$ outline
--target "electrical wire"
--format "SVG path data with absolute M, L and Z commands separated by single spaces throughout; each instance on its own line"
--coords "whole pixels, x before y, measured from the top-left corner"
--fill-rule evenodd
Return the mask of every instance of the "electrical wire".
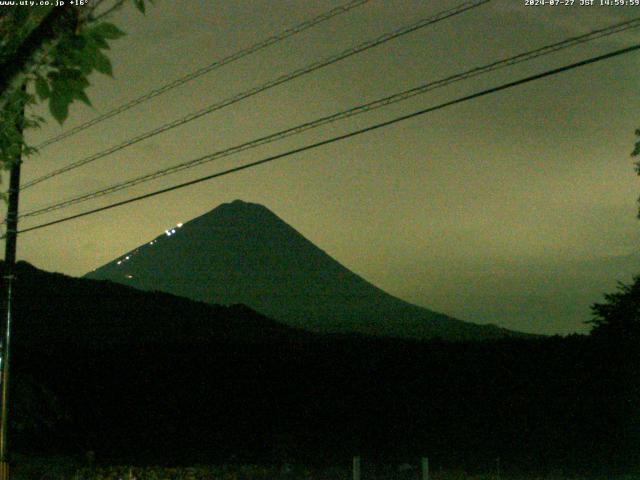
M 60 201 L 22 214 L 20 218 L 37 216 L 87 201 L 125 189 L 215 160 L 242 152 L 328 124 L 399 102 L 466 79 L 554 53 L 560 50 L 622 32 L 634 28 L 640 27 L 640 17 L 632 20 L 620 23 L 532 50 L 454 75 L 407 90 L 305 123 L 185 162 L 87 193 Z
M 126 141 L 37 178 L 22 185 L 22 191 L 46 180 L 88 164 L 154 136 L 190 122 L 203 116 L 226 107 L 280 85 L 315 71 L 399 37 L 475 8 L 487 3 L 492 0 L 475 0 L 462 3 L 457 6 L 394 31 L 382 35 L 372 40 L 367 41 L 356 46 L 345 50 L 338 54 L 316 62 L 271 80 L 261 85 L 233 96 L 176 120 L 130 139 Z
M 294 149 L 253 162 L 219 172 L 121 201 L 49 222 L 44 223 L 18 231 L 20 234 L 58 224 L 136 202 L 213 179 L 275 161 L 279 159 L 337 142 L 379 129 L 454 105 L 511 88 L 537 80 L 555 75 L 584 66 L 636 51 L 640 49 L 640 43 L 629 47 L 598 56 L 533 75 L 465 96 L 431 107 L 400 116 L 393 119 L 301 147 Z
M 128 110 L 136 106 L 221 67 L 234 62 L 304 31 L 323 22 L 367 3 L 372 0 L 353 0 L 341 6 L 332 9 L 285 30 L 278 34 L 267 38 L 250 46 L 176 79 L 144 94 L 69 130 L 46 140 L 34 147 L 39 150 L 76 134 L 82 131 Z

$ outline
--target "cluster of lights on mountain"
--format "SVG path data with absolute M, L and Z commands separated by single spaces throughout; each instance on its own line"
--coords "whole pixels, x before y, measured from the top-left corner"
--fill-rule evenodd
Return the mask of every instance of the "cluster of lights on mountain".
M 167 236 L 170 236 L 176 233 L 176 229 L 174 228 L 172 228 L 164 231 Z M 183 224 L 182 223 L 178 223 L 176 226 L 177 228 L 181 228 Z
M 117 261 L 117 265 L 121 265 L 125 262 L 131 259 L 138 251 L 138 248 L 128 254 L 123 258 Z M 173 228 L 168 229 L 164 232 L 166 236 L 171 236 L 176 234 L 176 230 L 182 227 L 184 223 L 178 223 Z M 150 246 L 154 245 L 159 239 L 156 239 L 149 242 Z M 126 275 L 127 278 L 132 278 L 132 275 Z

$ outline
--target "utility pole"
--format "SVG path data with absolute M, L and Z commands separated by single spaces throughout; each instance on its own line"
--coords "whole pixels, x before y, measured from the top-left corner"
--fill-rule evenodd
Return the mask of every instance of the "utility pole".
M 0 418 L 0 480 L 9 480 L 9 464 L 7 442 L 9 410 L 8 406 L 9 384 L 10 348 L 13 301 L 13 286 L 15 278 L 15 270 L 17 235 L 18 207 L 20 184 L 21 153 L 19 154 L 10 170 L 10 177 L 8 205 L 6 219 L 5 257 L 4 262 L 4 275 L 5 299 L 4 303 L 5 325 L 4 338 L 0 346 L 1 393 Z M 19 131 L 22 131 L 22 124 L 24 112 L 17 119 Z

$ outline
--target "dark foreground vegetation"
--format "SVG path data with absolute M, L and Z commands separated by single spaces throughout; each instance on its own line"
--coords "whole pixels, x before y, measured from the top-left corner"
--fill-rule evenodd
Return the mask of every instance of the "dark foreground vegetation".
M 12 480 L 124 480 L 132 479 L 141 480 L 352 480 L 353 472 L 345 465 L 328 467 L 293 465 L 283 466 L 267 465 L 233 465 L 177 467 L 146 466 L 142 467 L 126 465 L 116 466 L 83 466 L 69 459 L 43 458 L 39 459 L 21 459 L 12 472 Z M 567 475 L 557 472 L 542 474 L 498 472 L 472 473 L 461 470 L 446 470 L 438 469 L 429 473 L 430 480 L 586 480 L 584 475 Z M 362 480 L 417 480 L 422 478 L 417 466 L 408 464 L 396 465 L 372 465 L 364 464 L 361 473 Z M 598 480 L 637 480 L 637 475 L 607 475 L 591 477 Z
M 498 457 L 505 479 L 509 473 L 534 472 L 558 479 L 562 473 L 609 475 L 637 472 L 640 464 L 640 357 L 637 329 L 610 328 L 603 321 L 592 336 L 510 339 L 470 343 L 424 342 L 356 337 L 316 336 L 284 327 L 244 307 L 216 307 L 158 293 L 146 293 L 106 282 L 77 279 L 43 272 L 21 262 L 19 267 L 14 336 L 11 449 L 24 454 L 61 455 L 98 465 L 293 464 L 305 465 L 310 471 L 332 465 L 348 466 L 354 454 L 381 464 L 413 463 L 421 456 L 428 456 L 435 469 L 494 473 Z M 167 478 L 233 478 L 222 476 L 184 476 Z

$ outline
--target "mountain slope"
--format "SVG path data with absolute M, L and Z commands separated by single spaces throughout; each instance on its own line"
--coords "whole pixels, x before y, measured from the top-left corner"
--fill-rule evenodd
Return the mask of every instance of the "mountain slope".
M 127 345 L 207 344 L 212 341 L 221 341 L 265 342 L 306 338 L 311 334 L 282 325 L 242 305 L 223 306 L 194 301 L 162 292 L 146 292 L 111 282 L 74 278 L 61 274 L 42 271 L 25 262 L 18 262 L 16 274 L 19 279 L 15 289 L 14 308 L 14 325 L 16 341 L 33 346 L 44 345 L 72 344 L 85 348 L 106 348 Z M 0 261 L 0 274 L 4 268 L 4 262 Z
M 86 275 L 90 279 L 105 279 L 146 290 L 158 290 L 213 304 L 244 304 L 270 317 L 290 325 L 318 332 L 341 333 L 352 332 L 368 334 L 426 339 L 436 337 L 448 339 L 479 339 L 505 336 L 514 333 L 492 326 L 481 326 L 461 321 L 405 302 L 386 293 L 350 271 L 309 241 L 265 207 L 237 200 L 231 203 L 221 205 L 208 213 L 166 232 L 152 241 Z

